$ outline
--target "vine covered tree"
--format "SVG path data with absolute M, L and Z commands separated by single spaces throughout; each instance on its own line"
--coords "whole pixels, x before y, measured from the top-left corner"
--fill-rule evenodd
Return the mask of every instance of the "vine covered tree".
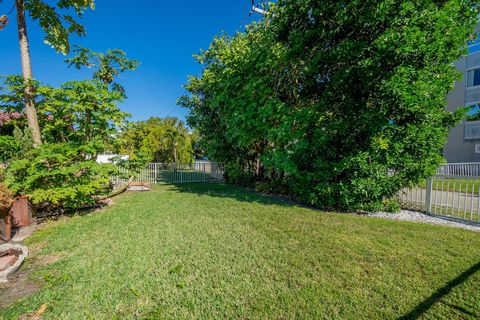
M 266 18 L 233 37 L 221 36 L 216 38 L 208 49 L 195 57 L 204 67 L 201 77 L 190 77 L 186 88 L 189 94 L 180 98 L 178 102 L 190 110 L 189 124 L 199 131 L 207 154 L 214 159 L 226 162 L 226 177 L 235 182 L 253 184 L 266 191 L 287 193 L 313 205 L 353 209 L 380 209 L 383 203 L 402 188 L 419 183 L 433 172 L 443 160 L 439 152 L 446 140 L 449 130 L 463 115 L 463 111 L 452 113 L 445 110 L 447 94 L 460 75 L 452 64 L 466 52 L 466 43 L 473 38 L 479 10 L 478 2 L 473 0 L 417 1 L 408 0 L 360 1 L 281 0 L 271 6 Z

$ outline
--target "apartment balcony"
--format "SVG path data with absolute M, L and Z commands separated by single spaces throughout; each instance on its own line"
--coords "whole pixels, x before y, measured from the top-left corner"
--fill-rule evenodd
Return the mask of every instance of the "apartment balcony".
M 480 140 L 480 121 L 468 121 L 464 122 L 464 139 L 467 140 Z
M 465 101 L 466 105 L 470 105 L 477 104 L 480 102 L 480 86 L 478 85 L 470 87 L 468 87 L 466 88 L 465 97 Z

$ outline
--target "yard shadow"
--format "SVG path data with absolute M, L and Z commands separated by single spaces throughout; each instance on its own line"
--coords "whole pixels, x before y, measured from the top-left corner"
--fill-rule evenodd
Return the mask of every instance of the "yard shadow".
M 285 197 L 265 194 L 256 191 L 251 189 L 219 183 L 179 183 L 177 184 L 172 184 L 177 192 L 197 194 L 197 195 L 221 198 L 228 198 L 243 202 L 257 203 L 269 205 L 278 205 L 288 207 L 292 207 L 296 206 L 303 207 L 308 207 Z
M 420 318 L 423 314 L 429 310 L 435 303 L 440 302 L 446 305 L 451 308 L 456 310 L 466 316 L 472 317 L 480 319 L 480 314 L 475 314 L 461 307 L 449 304 L 441 301 L 441 299 L 449 294 L 452 290 L 466 281 L 470 277 L 480 270 L 480 262 L 478 262 L 449 282 L 444 286 L 440 288 L 435 292 L 428 298 L 416 306 L 413 310 L 397 319 L 400 319 L 398 320 L 416 319 Z

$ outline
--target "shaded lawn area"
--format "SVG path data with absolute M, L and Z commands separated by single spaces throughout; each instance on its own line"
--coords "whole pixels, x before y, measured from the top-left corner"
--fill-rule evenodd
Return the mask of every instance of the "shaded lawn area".
M 383 220 L 345 214 L 325 213 L 292 205 L 239 188 L 218 184 L 188 184 L 175 186 L 156 186 L 152 192 L 126 194 L 117 198 L 115 205 L 98 213 L 53 223 L 35 234 L 27 243 L 35 251 L 27 263 L 34 264 L 49 257 L 60 257 L 59 261 L 46 265 L 38 265 L 32 277 L 41 283 L 41 290 L 0 312 L 0 317 L 11 319 L 39 309 L 42 304 L 48 304 L 44 319 L 239 319 L 411 319 L 420 318 L 429 319 L 479 318 L 480 314 L 480 234 L 446 227 Z

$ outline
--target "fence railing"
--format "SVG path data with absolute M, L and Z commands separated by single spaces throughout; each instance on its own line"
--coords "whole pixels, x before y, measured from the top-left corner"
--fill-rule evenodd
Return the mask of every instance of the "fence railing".
M 149 182 L 154 184 L 159 183 L 176 183 L 199 182 L 218 181 L 223 180 L 224 172 L 224 168 L 222 163 L 207 161 L 199 161 L 191 163 L 151 163 L 147 165 L 147 167 L 137 171 L 131 171 L 123 168 L 119 168 L 120 173 L 131 178 L 135 181 Z
M 480 195 L 479 190 L 480 180 L 480 176 L 444 175 L 436 175 L 426 180 L 425 185 L 414 188 L 406 189 L 400 191 L 398 198 L 403 208 L 422 211 L 432 214 L 475 222 L 480 222 Z
M 469 162 L 467 163 L 451 163 L 440 166 L 437 171 L 437 174 L 442 175 L 464 176 L 468 176 L 479 177 L 480 175 L 480 162 Z

